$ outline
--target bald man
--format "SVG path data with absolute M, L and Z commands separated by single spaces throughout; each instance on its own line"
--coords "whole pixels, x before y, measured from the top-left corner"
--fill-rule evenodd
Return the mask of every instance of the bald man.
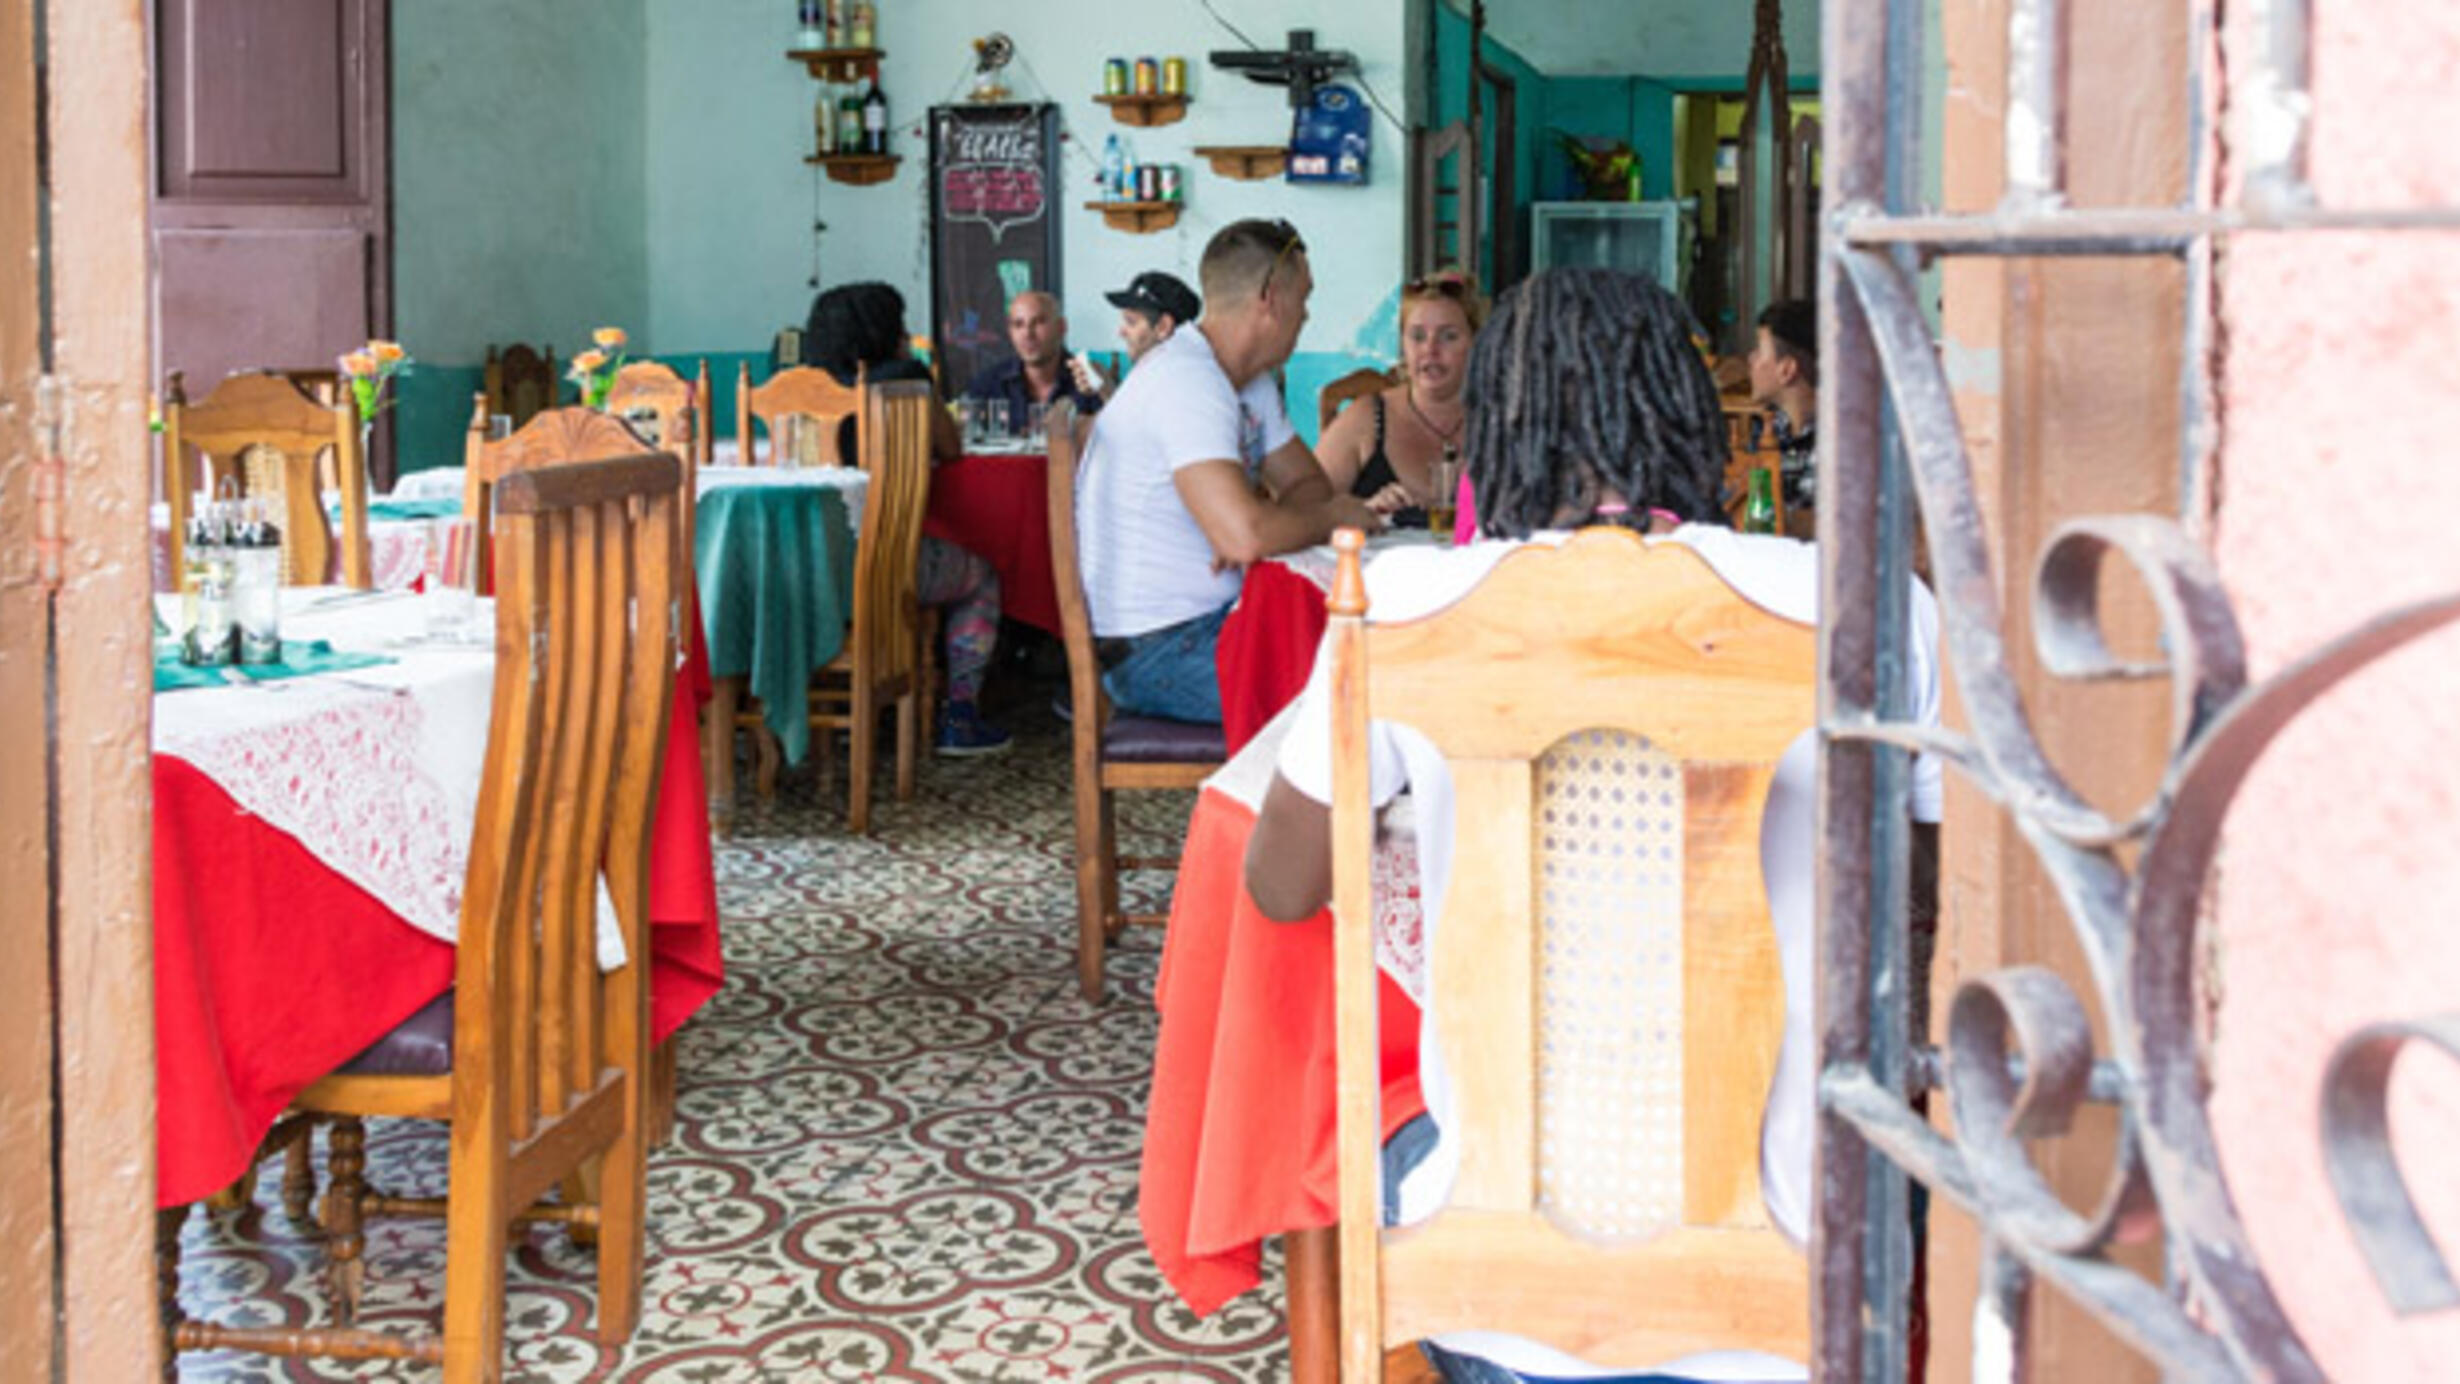
M 1025 429 L 1032 404 L 1048 405 L 1066 398 L 1089 410 L 1101 407 L 1101 394 L 1082 390 L 1069 372 L 1065 338 L 1067 321 L 1055 296 L 1035 289 L 1018 295 L 1010 304 L 1006 326 L 1015 355 L 981 369 L 965 389 L 968 398 L 1004 405 L 1011 431 Z

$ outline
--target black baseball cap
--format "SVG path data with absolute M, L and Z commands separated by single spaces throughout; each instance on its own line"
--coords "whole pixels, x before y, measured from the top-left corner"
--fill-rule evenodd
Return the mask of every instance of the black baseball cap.
M 1113 307 L 1138 310 L 1157 316 L 1167 315 L 1180 324 L 1192 323 L 1201 313 L 1201 300 L 1191 288 L 1175 276 L 1160 271 L 1149 271 L 1136 275 L 1126 290 L 1106 293 L 1105 298 Z

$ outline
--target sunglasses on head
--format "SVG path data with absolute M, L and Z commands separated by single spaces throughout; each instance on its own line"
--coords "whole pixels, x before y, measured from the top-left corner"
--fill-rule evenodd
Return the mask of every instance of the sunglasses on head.
M 1281 264 L 1294 250 L 1303 253 L 1306 247 L 1296 228 L 1286 220 L 1277 219 L 1269 223 L 1269 229 L 1281 239 L 1281 243 L 1259 289 L 1259 297 L 1266 296 Z
M 1421 296 L 1440 295 L 1464 301 L 1471 292 L 1467 280 L 1456 272 L 1413 278 L 1403 287 L 1406 296 Z

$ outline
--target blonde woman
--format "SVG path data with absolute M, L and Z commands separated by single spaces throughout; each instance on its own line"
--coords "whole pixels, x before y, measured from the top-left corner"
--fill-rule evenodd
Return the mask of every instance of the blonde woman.
M 1336 491 L 1352 494 L 1387 516 L 1391 526 L 1425 528 L 1437 462 L 1460 463 L 1467 419 L 1463 390 L 1471 344 L 1487 313 L 1487 302 L 1464 271 L 1446 270 L 1405 284 L 1400 304 L 1403 369 L 1401 382 L 1344 411 L 1323 434 L 1316 453 Z

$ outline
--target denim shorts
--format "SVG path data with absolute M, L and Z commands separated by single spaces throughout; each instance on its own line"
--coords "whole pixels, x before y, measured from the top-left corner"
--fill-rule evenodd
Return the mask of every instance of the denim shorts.
M 1126 652 L 1103 673 L 1103 687 L 1117 709 L 1134 714 L 1202 724 L 1220 724 L 1222 712 L 1215 658 L 1219 635 L 1230 608 L 1225 606 L 1206 615 L 1125 639 Z

